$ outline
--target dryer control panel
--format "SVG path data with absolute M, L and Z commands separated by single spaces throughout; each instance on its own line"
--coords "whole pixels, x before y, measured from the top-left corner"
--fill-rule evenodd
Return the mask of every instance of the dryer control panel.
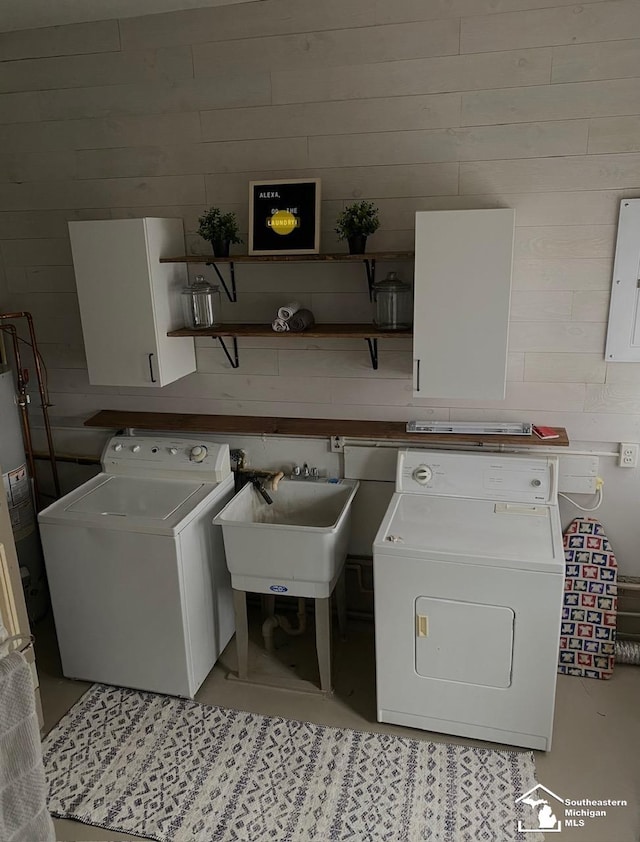
M 558 457 L 499 454 L 406 449 L 398 452 L 396 482 L 396 492 L 514 502 L 556 504 L 557 497 Z
M 204 439 L 142 436 L 115 436 L 108 441 L 103 451 L 101 459 L 104 473 L 119 475 L 132 475 L 146 477 L 165 477 L 175 479 L 201 479 L 206 482 L 220 483 L 231 474 L 229 448 L 228 444 L 222 444 Z

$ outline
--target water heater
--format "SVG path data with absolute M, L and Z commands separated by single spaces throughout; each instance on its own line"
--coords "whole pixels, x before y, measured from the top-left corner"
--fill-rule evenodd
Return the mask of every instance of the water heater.
M 2 479 L 8 502 L 8 507 L 30 621 L 35 622 L 43 617 L 48 608 L 48 596 L 43 558 L 37 526 L 31 479 L 28 474 L 20 418 L 16 400 L 13 372 L 9 367 L 0 365 L 0 464 L 2 472 Z

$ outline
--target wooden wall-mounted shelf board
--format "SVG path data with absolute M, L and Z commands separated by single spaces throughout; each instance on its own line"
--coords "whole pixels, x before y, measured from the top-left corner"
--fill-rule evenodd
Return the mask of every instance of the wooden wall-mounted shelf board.
M 237 341 L 237 337 L 282 337 L 286 340 L 291 337 L 326 338 L 354 338 L 363 339 L 367 341 L 372 366 L 376 371 L 378 367 L 378 338 L 412 338 L 413 330 L 383 331 L 370 324 L 336 323 L 315 325 L 311 328 L 300 332 L 275 332 L 270 324 L 256 324 L 228 323 L 216 328 L 204 328 L 200 329 L 182 328 L 168 332 L 167 336 L 174 337 L 196 336 L 217 338 L 232 368 L 239 368 L 239 359 Z M 233 350 L 230 351 L 224 341 L 225 336 L 233 339 Z
M 201 329 L 181 328 L 168 332 L 167 336 L 195 336 L 228 337 L 232 336 L 241 337 L 271 337 L 287 339 L 292 338 L 337 338 L 411 338 L 413 334 L 412 330 L 385 331 L 377 329 L 373 324 L 361 323 L 334 323 L 316 324 L 312 328 L 297 332 L 290 331 L 282 332 L 274 331 L 271 324 L 227 323 L 215 328 L 205 328 Z
M 231 255 L 227 257 L 218 257 L 214 255 L 183 255 L 160 258 L 160 263 L 195 263 L 210 266 L 214 269 L 230 301 L 236 304 L 237 298 L 235 271 L 235 263 L 266 263 L 287 262 L 292 263 L 315 262 L 347 262 L 362 261 L 365 267 L 370 300 L 372 300 L 373 288 L 375 281 L 376 261 L 410 260 L 414 258 L 414 252 L 395 252 L 374 252 L 359 254 L 338 253 L 324 254 L 278 255 Z M 229 264 L 231 288 L 230 290 L 219 268 L 218 264 Z
M 341 262 L 350 262 L 366 260 L 411 260 L 414 256 L 414 251 L 388 251 L 386 252 L 371 252 L 360 254 L 337 253 L 294 255 L 231 255 L 227 257 L 218 257 L 214 255 L 188 255 L 160 258 L 160 263 L 198 263 L 202 264 L 217 263 L 242 263 L 287 262 L 320 262 L 324 261 Z
M 348 439 L 395 441 L 429 449 L 432 445 L 456 445 L 494 448 L 501 445 L 523 447 L 568 447 L 570 442 L 565 428 L 555 428 L 559 435 L 558 439 L 542 440 L 534 435 L 528 436 L 517 435 L 511 436 L 494 435 L 426 434 L 407 433 L 403 422 L 369 421 L 364 420 L 293 418 L 223 415 L 160 413 L 111 410 L 102 410 L 84 421 L 85 426 L 112 429 L 134 428 L 147 430 L 210 434 L 296 436 L 322 438 L 340 437 Z

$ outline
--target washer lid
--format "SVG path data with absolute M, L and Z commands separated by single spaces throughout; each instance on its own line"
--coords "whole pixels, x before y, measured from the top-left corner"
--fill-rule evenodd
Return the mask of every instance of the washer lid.
M 544 571 L 562 572 L 564 568 L 564 554 L 558 513 L 556 506 L 500 502 L 462 498 L 433 497 L 410 494 L 395 494 L 375 542 L 376 551 L 400 554 L 443 556 L 442 560 L 461 560 L 465 563 Z
M 175 534 L 205 505 L 212 494 L 222 493 L 233 484 L 232 476 L 220 484 L 195 481 L 160 479 L 109 475 L 101 473 L 48 507 L 38 515 L 39 523 L 71 524 L 110 529 L 169 535 Z
M 87 514 L 110 515 L 133 518 L 142 518 L 161 521 L 165 521 L 202 488 L 204 484 L 184 481 L 151 480 L 133 477 L 111 476 L 95 489 L 91 489 L 84 495 L 65 506 L 64 511 Z

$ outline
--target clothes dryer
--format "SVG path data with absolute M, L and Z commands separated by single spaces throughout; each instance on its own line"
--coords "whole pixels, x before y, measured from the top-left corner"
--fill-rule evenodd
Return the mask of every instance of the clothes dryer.
M 220 528 L 210 522 L 234 495 L 228 445 L 196 439 L 137 436 L 113 436 L 102 453 L 102 472 L 39 513 L 39 522 L 63 671 L 67 677 L 192 698 L 235 631 L 231 586 Z
M 419 450 L 403 450 L 398 455 L 396 489 L 373 545 L 378 721 L 543 750 L 551 747 L 560 626 L 564 581 L 564 555 L 557 499 L 558 457 Z

